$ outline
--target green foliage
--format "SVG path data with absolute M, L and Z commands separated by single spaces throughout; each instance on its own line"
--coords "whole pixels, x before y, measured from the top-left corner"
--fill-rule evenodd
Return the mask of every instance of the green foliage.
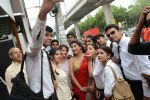
M 95 14 L 96 22 L 96 28 L 97 26 L 100 30 L 101 33 L 104 29 L 106 25 L 106 23 L 104 13 L 102 9 L 99 9 L 96 15 Z
M 125 13 L 127 9 L 122 7 L 119 7 L 112 5 L 112 12 L 116 23 L 122 22 L 121 23 L 123 22 L 125 17 Z
M 135 4 L 128 7 L 128 9 L 121 7 L 119 7 L 112 5 L 112 11 L 116 24 L 121 23 L 122 23 L 124 27 L 122 28 L 129 28 L 135 26 L 136 26 L 137 23 L 140 16 L 140 14 L 144 6 L 150 6 L 150 0 L 136 0 Z M 102 9 L 100 8 L 96 14 L 95 16 L 91 16 L 90 14 L 84 22 L 80 22 L 78 23 L 81 33 L 83 33 L 83 32 L 92 28 L 97 27 L 99 28 L 102 33 L 106 25 L 106 23 L 104 13 Z M 74 27 L 73 29 L 70 30 L 74 31 Z
M 78 24 L 80 28 L 80 31 L 83 33 L 85 31 L 95 27 L 96 25 L 96 18 L 90 15 L 86 17 L 88 18 L 83 22 L 81 22 Z

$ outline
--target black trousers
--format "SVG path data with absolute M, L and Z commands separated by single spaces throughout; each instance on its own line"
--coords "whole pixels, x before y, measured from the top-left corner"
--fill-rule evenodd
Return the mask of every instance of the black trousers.
M 45 100 L 58 100 L 57 94 L 55 93 L 54 93 L 47 99 Z
M 97 90 L 101 93 L 99 99 L 97 100 L 103 100 L 105 96 L 104 95 L 104 89 L 98 89 L 97 87 Z
M 131 90 L 135 98 L 135 100 L 143 100 L 143 92 L 142 81 L 138 80 L 132 80 L 126 79 L 126 81 L 130 84 Z

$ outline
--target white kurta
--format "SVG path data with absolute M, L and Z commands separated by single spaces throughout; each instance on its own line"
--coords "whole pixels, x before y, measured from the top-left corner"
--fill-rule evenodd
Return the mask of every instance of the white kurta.
M 16 62 L 12 61 L 11 65 L 6 69 L 5 75 L 5 79 L 7 87 L 9 94 L 11 92 L 12 86 L 13 85 L 11 81 L 12 78 L 16 78 L 15 77 L 20 71 L 21 67 L 21 63 Z M 27 76 L 26 69 L 24 66 L 23 73 L 24 71 L 24 76 L 27 83 L 28 83 Z
M 71 81 L 69 71 L 69 59 L 65 59 L 64 61 L 59 64 L 59 67 L 66 73 L 67 77 L 67 81 L 70 88 L 72 89 Z
M 104 89 L 104 77 L 103 79 L 104 71 L 104 65 L 101 64 L 101 62 L 99 62 L 97 56 L 95 60 L 93 63 L 93 75 L 95 82 L 97 88 L 100 89 Z

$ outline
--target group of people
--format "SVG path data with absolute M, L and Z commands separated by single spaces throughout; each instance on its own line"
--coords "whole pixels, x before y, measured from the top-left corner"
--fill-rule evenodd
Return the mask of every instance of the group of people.
M 25 62 L 25 67 L 24 71 L 26 78 L 26 82 L 30 85 L 31 90 L 37 93 L 41 90 L 41 63 L 43 66 L 43 95 L 46 100 L 52 100 L 51 97 L 55 94 L 57 94 L 59 100 L 111 100 L 112 95 L 115 84 L 115 78 L 113 72 L 113 70 L 118 78 L 123 78 L 129 83 L 132 92 L 134 96 L 135 100 L 150 100 L 150 83 L 149 79 L 150 75 L 150 61 L 148 57 L 150 51 L 142 48 L 149 48 L 150 46 L 146 45 L 146 43 L 141 44 L 139 40 L 141 31 L 143 27 L 143 22 L 145 17 L 150 28 L 150 7 L 145 7 L 135 31 L 130 40 L 130 38 L 123 35 L 119 27 L 115 24 L 110 24 L 106 26 L 105 30 L 105 34 L 101 34 L 94 36 L 83 36 L 82 41 L 78 41 L 76 35 L 72 33 L 68 33 L 66 37 L 69 45 L 59 44 L 59 40 L 52 39 L 52 28 L 46 26 L 46 16 L 56 3 L 63 1 L 64 0 L 44 0 L 36 22 L 34 27 L 32 31 L 32 40 L 30 41 L 26 51 L 27 56 Z M 22 59 L 22 54 L 19 48 L 14 47 L 9 50 L 9 55 L 12 60 L 12 64 L 8 67 L 6 71 L 5 78 L 9 92 L 10 94 L 12 86 L 11 79 L 19 72 Z M 53 72 L 56 79 L 51 76 Z M 133 55 L 137 53 L 139 55 Z M 133 47 L 138 46 L 135 48 Z

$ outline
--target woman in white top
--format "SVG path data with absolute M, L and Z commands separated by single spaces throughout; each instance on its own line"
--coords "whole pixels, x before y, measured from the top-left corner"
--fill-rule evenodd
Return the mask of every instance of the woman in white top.
M 55 77 L 56 77 L 56 81 L 57 85 L 55 83 L 56 88 L 55 86 L 57 95 L 58 96 L 58 100 L 71 100 L 72 96 L 71 98 L 71 92 L 69 86 L 67 82 L 67 76 L 65 72 L 59 67 L 58 66 L 59 63 L 61 62 L 62 58 L 60 51 L 60 49 L 56 48 L 52 48 L 50 51 L 49 55 L 50 55 L 52 63 L 52 65 Z
M 115 83 L 115 79 L 112 71 L 110 67 L 111 66 L 115 72 L 118 78 L 121 77 L 119 78 L 123 78 L 121 71 L 118 65 L 114 63 L 111 59 L 111 56 L 112 58 L 114 54 L 113 53 L 111 48 L 106 46 L 102 46 L 98 51 L 98 59 L 104 66 L 104 77 L 103 75 L 104 79 L 104 90 L 105 100 L 110 100 L 110 99 L 112 95 L 112 91 L 114 87 Z
M 67 56 L 69 49 L 67 45 L 61 45 L 59 46 L 62 57 L 62 60 L 60 64 L 59 62 L 59 65 L 66 74 L 67 76 L 67 81 L 70 88 L 71 90 L 72 88 L 71 81 L 69 73 L 69 61 L 70 61 L 67 57 Z
M 97 53 L 96 49 L 97 51 L 98 47 L 91 44 L 88 44 L 86 47 L 87 51 L 85 55 L 85 56 L 88 60 L 88 65 L 89 75 L 90 77 L 94 77 L 94 81 L 96 82 L 94 82 L 96 86 L 96 98 L 99 100 L 103 100 L 104 98 L 103 92 L 104 90 L 103 81 L 102 77 L 103 79 L 102 75 L 103 77 L 103 72 L 104 68 L 102 64 L 98 61 Z M 91 90 L 91 87 L 89 87 L 89 90 Z

